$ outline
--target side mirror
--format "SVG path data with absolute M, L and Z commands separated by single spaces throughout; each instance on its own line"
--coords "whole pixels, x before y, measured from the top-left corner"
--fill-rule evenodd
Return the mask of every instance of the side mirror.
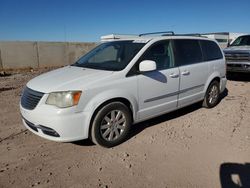
M 156 62 L 151 60 L 146 60 L 142 61 L 139 65 L 139 70 L 140 72 L 144 72 L 155 71 L 156 69 Z

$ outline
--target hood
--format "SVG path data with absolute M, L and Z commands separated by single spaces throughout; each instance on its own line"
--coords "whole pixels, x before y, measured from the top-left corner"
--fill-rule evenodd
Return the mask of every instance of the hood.
M 225 52 L 237 51 L 238 52 L 249 52 L 250 54 L 250 46 L 232 46 L 230 47 L 229 47 L 223 50 Z
M 105 78 L 106 77 L 110 76 L 113 72 L 111 71 L 107 71 L 91 69 L 84 68 L 72 66 L 65 66 L 67 67 L 60 68 L 41 75 L 31 80 L 27 83 L 27 87 L 31 88 L 31 89 L 45 93 L 48 93 L 57 91 L 78 90 L 82 90 L 88 85 Z

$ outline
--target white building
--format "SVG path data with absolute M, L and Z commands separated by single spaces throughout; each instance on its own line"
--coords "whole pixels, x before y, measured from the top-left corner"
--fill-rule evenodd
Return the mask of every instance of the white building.
M 215 33 L 205 33 L 200 35 L 217 40 L 220 45 L 221 48 L 226 48 L 228 45 L 229 44 L 233 43 L 231 42 L 233 41 L 238 37 L 242 35 L 248 34 L 246 33 L 238 33 L 222 32 L 219 32 Z

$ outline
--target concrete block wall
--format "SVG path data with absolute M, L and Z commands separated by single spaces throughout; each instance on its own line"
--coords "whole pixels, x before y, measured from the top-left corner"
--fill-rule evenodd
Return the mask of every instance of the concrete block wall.
M 7 69 L 17 69 L 32 68 L 51 67 L 68 65 L 74 62 L 80 57 L 85 54 L 92 49 L 98 44 L 94 43 L 70 42 L 35 42 L 37 41 L 31 42 L 10 42 L 6 41 L 2 42 L 0 40 L 0 69 L 4 70 Z

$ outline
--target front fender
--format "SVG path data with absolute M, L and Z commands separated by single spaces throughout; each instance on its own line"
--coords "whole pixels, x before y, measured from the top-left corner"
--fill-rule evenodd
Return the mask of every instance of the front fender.
M 113 90 L 108 90 L 100 93 L 95 96 L 89 100 L 87 104 L 85 104 L 85 106 L 84 111 L 88 111 L 91 115 L 91 118 L 97 108 L 102 104 L 107 101 L 110 100 L 117 98 L 123 98 L 129 101 L 132 107 L 132 109 L 134 120 L 138 119 L 136 115 L 138 111 L 138 104 L 136 96 L 132 96 L 134 95 L 127 93 L 126 90 L 118 89 L 111 89 Z

